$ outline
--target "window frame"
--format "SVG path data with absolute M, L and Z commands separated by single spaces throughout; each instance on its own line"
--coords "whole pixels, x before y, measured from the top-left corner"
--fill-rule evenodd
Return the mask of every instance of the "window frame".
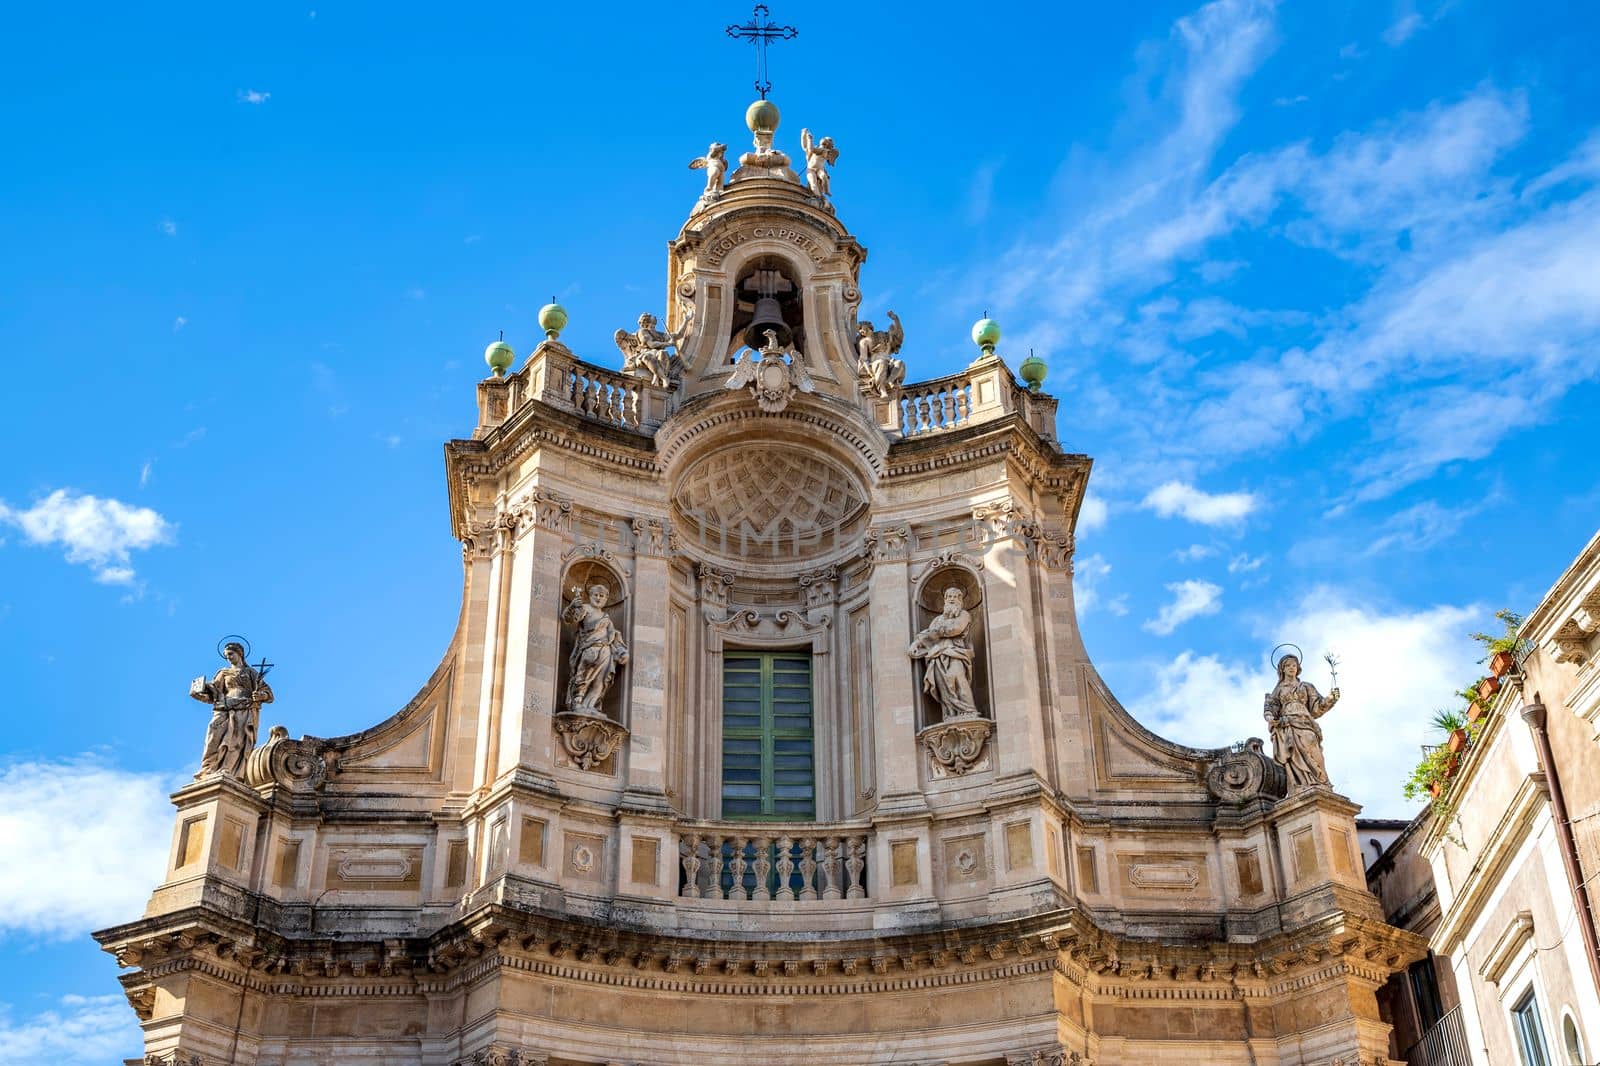
M 1536 983 L 1530 980 L 1512 1001 L 1508 1011 L 1512 1034 L 1523 1066 L 1555 1066 L 1550 1054 L 1550 1045 L 1540 1007 L 1539 992 Z M 1536 1044 L 1529 1043 L 1536 1039 Z
M 724 649 L 719 680 L 722 712 L 717 791 L 720 820 L 752 823 L 773 822 L 811 822 L 816 820 L 819 800 L 817 747 L 817 696 L 816 657 L 812 648 L 783 648 L 779 649 Z M 729 784 L 726 752 L 728 739 L 757 741 L 760 761 L 759 812 L 728 812 L 726 790 Z M 777 748 L 778 740 L 800 740 L 809 741 L 809 769 L 810 807 L 808 812 L 778 811 Z M 778 727 L 776 705 L 785 701 L 777 698 L 774 665 L 779 660 L 804 661 L 807 685 L 805 730 Z M 759 726 L 729 726 L 727 690 L 731 662 L 759 662 Z

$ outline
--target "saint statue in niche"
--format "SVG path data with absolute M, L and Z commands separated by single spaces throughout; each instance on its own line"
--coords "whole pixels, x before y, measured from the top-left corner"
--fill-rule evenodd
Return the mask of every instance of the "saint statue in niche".
M 978 714 L 972 683 L 973 651 L 970 635 L 973 619 L 964 605 L 965 594 L 959 586 L 949 586 L 943 592 L 943 610 L 916 637 L 908 650 L 911 657 L 925 660 L 923 689 L 940 705 L 942 717 L 946 719 Z
M 615 678 L 618 668 L 628 662 L 628 652 L 614 623 L 605 611 L 609 590 L 605 584 L 592 584 L 586 592 L 580 585 L 570 589 L 570 600 L 563 612 L 563 620 L 578 627 L 569 660 L 570 674 L 566 695 L 567 710 L 572 713 L 603 717 L 601 705 Z
M 1291 791 L 1329 783 L 1322 746 L 1322 732 L 1316 720 L 1333 707 L 1341 695 L 1338 688 L 1331 689 L 1327 697 L 1323 697 L 1313 685 L 1301 679 L 1301 658 L 1291 651 L 1277 661 L 1278 683 L 1265 697 L 1264 716 L 1271 729 L 1275 760 L 1286 768 Z
M 255 746 L 259 723 L 260 705 L 274 701 L 272 689 L 265 683 L 263 673 L 247 664 L 245 646 L 240 641 L 228 641 L 222 649 L 228 664 L 209 681 L 202 677 L 193 678 L 189 692 L 190 697 L 212 706 L 212 718 L 207 730 L 200 769 L 196 779 L 215 773 L 237 776 L 241 772 L 245 759 Z

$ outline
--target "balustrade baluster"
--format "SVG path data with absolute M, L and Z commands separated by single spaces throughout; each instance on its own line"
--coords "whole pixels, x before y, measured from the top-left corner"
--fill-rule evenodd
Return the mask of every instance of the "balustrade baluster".
M 801 857 L 800 862 L 801 886 L 798 898 L 802 901 L 813 901 L 818 898 L 814 880 L 817 868 L 815 853 L 817 842 L 816 838 L 807 837 L 801 840 Z
M 777 864 L 777 888 L 774 898 L 780 901 L 792 901 L 796 898 L 791 883 L 795 865 L 792 853 L 794 845 L 792 838 L 783 835 L 778 841 Z
M 771 847 L 771 838 L 763 836 L 757 839 L 754 861 L 754 882 L 752 888 L 752 899 L 771 901 L 773 898 L 769 877 L 772 870 Z
M 866 849 L 864 837 L 850 837 L 848 843 L 848 856 L 845 861 L 848 879 L 847 899 L 860 899 L 867 895 L 862 881 L 862 877 L 865 866 Z
M 749 846 L 750 838 L 746 837 L 733 837 L 734 847 L 731 866 L 733 879 L 731 884 L 728 899 L 749 899 L 752 897 L 744 885 L 744 875 L 748 867 L 745 857 L 745 849 Z
M 725 898 L 721 882 L 725 863 L 723 855 L 723 850 L 725 846 L 725 838 L 720 834 L 713 834 L 708 840 L 708 858 L 710 866 L 709 884 L 708 890 L 712 898 L 721 899 Z
M 838 838 L 830 837 L 823 841 L 823 860 L 821 865 L 822 883 L 821 899 L 826 900 L 839 900 L 841 896 L 837 881 L 837 866 L 840 844 Z
M 681 895 L 691 898 L 699 897 L 698 877 L 701 861 L 698 853 L 701 841 L 700 835 L 693 835 L 686 838 L 682 845 L 683 851 L 682 864 L 685 881 Z

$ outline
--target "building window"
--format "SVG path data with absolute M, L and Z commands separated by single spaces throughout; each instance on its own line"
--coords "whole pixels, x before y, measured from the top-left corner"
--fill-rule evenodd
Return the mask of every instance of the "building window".
M 1425 1033 L 1435 1025 L 1443 1014 L 1434 967 L 1434 957 L 1431 952 L 1428 957 L 1412 965 L 1407 972 L 1413 1000 L 1416 1007 L 1421 1032 Z
M 1524 1066 L 1550 1066 L 1545 1039 L 1538 1013 L 1538 1004 L 1533 990 L 1529 989 L 1512 1009 L 1511 1013 L 1514 1030 Z
M 811 820 L 815 818 L 815 793 L 813 743 L 812 659 L 808 652 L 757 653 L 725 651 L 723 675 L 722 817 L 732 820 Z
M 1585 1056 L 1582 1041 L 1572 1014 L 1564 1012 L 1562 1020 L 1562 1035 L 1568 1066 L 1585 1066 L 1588 1060 Z

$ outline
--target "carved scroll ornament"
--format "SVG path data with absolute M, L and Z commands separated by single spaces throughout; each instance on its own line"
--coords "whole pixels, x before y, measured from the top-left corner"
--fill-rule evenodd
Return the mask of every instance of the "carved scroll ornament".
M 587 714 L 564 712 L 554 716 L 554 729 L 568 756 L 579 769 L 588 771 L 603 763 L 619 750 L 629 734 L 627 729 L 610 719 Z
M 983 759 L 988 742 L 993 733 L 994 725 L 990 719 L 976 716 L 949 719 L 925 728 L 919 736 L 936 768 L 955 776 L 964 775 Z

